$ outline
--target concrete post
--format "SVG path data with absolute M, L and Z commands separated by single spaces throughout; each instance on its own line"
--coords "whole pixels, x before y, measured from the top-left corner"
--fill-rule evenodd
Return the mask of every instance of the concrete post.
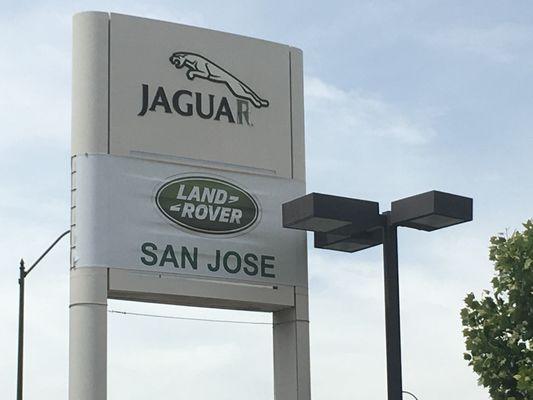
M 295 287 L 295 307 L 273 313 L 273 339 L 274 361 L 274 394 L 275 400 L 310 400 L 310 365 L 309 342 L 309 322 L 307 289 Z
M 107 268 L 72 268 L 71 272 L 70 293 L 69 350 L 69 400 L 105 400 L 107 392 Z

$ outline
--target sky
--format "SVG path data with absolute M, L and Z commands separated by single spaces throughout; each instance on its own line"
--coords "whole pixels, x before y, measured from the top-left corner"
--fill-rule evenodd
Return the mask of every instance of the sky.
M 533 3 L 526 1 L 335 1 L 171 1 L 29 1 L 3 2 L 0 20 L 1 121 L 0 164 L 3 181 L 0 199 L 1 252 L 0 309 L 0 392 L 6 399 L 15 397 L 18 289 L 18 262 L 22 256 L 30 264 L 69 224 L 71 49 L 72 14 L 86 10 L 111 11 L 204 27 L 293 45 L 304 50 L 307 190 L 377 201 L 384 212 L 393 200 L 434 189 L 474 197 L 474 222 L 431 233 L 400 229 L 399 240 L 402 341 L 404 387 L 422 400 L 489 399 L 487 391 L 477 385 L 476 376 L 463 358 L 464 345 L 459 314 L 465 294 L 489 288 L 494 269 L 488 259 L 489 237 L 521 228 L 521 223 L 532 216 L 533 191 L 531 152 L 533 145 Z M 109 314 L 108 397 L 134 399 L 157 398 L 214 399 L 273 399 L 271 326 L 265 325 L 238 325 Z M 317 399 L 385 399 L 386 385 L 382 258 L 380 246 L 354 255 L 309 248 L 312 398 Z M 26 299 L 25 391 L 27 400 L 67 398 L 68 364 L 68 248 L 65 240 L 28 276 Z M 268 314 L 109 301 L 110 309 L 186 317 L 271 322 Z

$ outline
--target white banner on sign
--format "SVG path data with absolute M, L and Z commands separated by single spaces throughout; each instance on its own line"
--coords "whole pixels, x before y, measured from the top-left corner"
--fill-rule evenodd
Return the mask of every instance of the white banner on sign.
M 307 286 L 306 249 L 305 233 L 282 228 L 281 204 L 302 195 L 305 190 L 305 183 L 289 179 L 226 171 L 118 156 L 98 154 L 76 156 L 73 163 L 74 245 L 72 252 L 73 267 L 105 267 L 169 273 L 210 278 L 220 278 L 242 282 Z

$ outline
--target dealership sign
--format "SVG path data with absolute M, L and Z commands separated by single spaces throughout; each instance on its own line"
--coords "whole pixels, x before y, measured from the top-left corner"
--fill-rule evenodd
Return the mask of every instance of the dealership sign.
M 306 234 L 282 229 L 281 204 L 305 193 L 301 67 L 301 53 L 294 48 L 269 42 L 195 28 L 115 14 L 110 14 L 109 36 L 101 41 L 107 49 L 88 44 L 75 60 L 74 71 L 91 71 L 98 76 L 74 80 L 73 119 L 73 160 L 72 207 L 73 233 L 72 264 L 74 268 L 94 266 L 236 281 L 307 286 Z M 83 51 L 97 51 L 89 59 Z M 95 32 L 82 39 L 93 40 Z
M 307 244 L 305 232 L 282 228 L 282 204 L 305 194 L 305 171 L 302 51 L 286 45 L 216 31 L 112 13 L 88 12 L 74 16 L 72 95 L 71 248 L 69 395 L 70 400 L 104 400 L 107 395 L 107 299 L 273 312 L 272 339 L 275 399 L 283 400 L 310 400 Z

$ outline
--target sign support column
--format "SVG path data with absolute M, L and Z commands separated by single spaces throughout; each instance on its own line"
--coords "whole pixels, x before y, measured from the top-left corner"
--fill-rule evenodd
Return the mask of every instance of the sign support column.
M 69 353 L 69 399 L 84 400 L 105 400 L 107 391 L 107 268 L 79 268 L 71 270 L 69 325 L 70 332 Z
M 310 366 L 309 343 L 309 322 L 307 289 L 295 287 L 295 307 L 279 311 L 273 313 L 273 337 L 275 400 L 310 400 Z

